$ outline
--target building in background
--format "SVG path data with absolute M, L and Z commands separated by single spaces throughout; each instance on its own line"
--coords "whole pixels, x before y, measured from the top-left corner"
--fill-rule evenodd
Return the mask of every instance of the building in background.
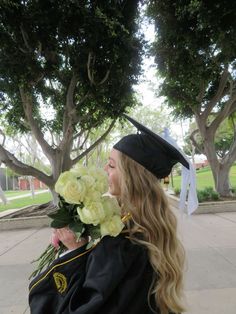
M 13 190 L 17 190 L 19 189 L 18 182 L 18 176 L 16 175 L 11 175 L 8 172 L 7 168 L 2 168 L 1 166 L 0 171 L 0 184 L 3 191 Z
M 19 190 L 30 190 L 30 178 L 27 176 L 21 176 L 19 177 L 18 178 L 18 182 Z M 34 190 L 45 189 L 47 189 L 47 186 L 36 178 L 35 177 L 31 177 L 31 183 L 33 186 Z

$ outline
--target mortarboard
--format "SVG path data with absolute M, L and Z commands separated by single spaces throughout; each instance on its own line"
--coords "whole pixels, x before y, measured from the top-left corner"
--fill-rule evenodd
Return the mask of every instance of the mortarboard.
M 125 154 L 148 170 L 158 178 L 160 179 L 165 177 L 169 175 L 174 165 L 179 162 L 185 167 L 189 169 L 189 164 L 180 151 L 163 138 L 156 134 L 146 127 L 132 118 L 124 114 L 125 117 L 137 128 L 138 132 L 137 134 L 130 134 L 122 138 L 119 142 L 114 145 L 114 148 Z
M 174 141 L 166 134 L 165 138 L 159 136 L 143 125 L 125 114 L 123 114 L 125 118 L 131 122 L 137 129 L 137 134 L 130 134 L 124 137 L 113 146 L 114 148 L 128 156 L 148 170 L 158 178 L 160 179 L 167 176 L 171 173 L 172 167 L 179 162 L 183 165 L 182 178 L 180 202 L 179 206 L 182 210 L 185 206 L 185 202 L 187 195 L 187 190 L 189 186 L 187 209 L 189 215 L 198 207 L 198 203 L 196 189 L 195 169 L 193 167 L 191 163 L 188 159 L 180 150 Z

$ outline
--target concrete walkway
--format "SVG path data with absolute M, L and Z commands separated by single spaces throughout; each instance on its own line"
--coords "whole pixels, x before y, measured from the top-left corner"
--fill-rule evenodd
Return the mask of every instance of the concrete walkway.
M 179 223 L 180 236 L 186 249 L 188 262 L 188 268 L 186 274 L 186 293 L 188 305 L 188 314 L 236 314 L 236 212 L 232 213 L 210 214 L 178 217 Z M 27 303 L 28 289 L 28 276 L 33 271 L 33 266 L 30 262 L 41 253 L 48 243 L 51 232 L 49 228 L 33 228 L 29 229 L 20 229 L 0 232 L 0 276 L 1 280 L 0 291 L 0 314 L 30 314 Z

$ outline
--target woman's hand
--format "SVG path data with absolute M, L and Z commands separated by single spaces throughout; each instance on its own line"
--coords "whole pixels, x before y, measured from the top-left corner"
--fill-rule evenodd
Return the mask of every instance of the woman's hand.
M 64 228 L 56 229 L 55 228 L 53 232 L 54 238 L 58 238 L 69 250 L 73 250 L 78 248 L 84 245 L 88 242 L 88 239 L 86 238 L 81 238 L 78 240 L 74 232 L 67 227 Z

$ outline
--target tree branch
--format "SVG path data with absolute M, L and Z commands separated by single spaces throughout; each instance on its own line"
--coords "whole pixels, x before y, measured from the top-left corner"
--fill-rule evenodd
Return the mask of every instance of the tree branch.
M 13 154 L 8 151 L 1 145 L 0 146 L 0 160 L 8 167 L 17 173 L 23 175 L 31 175 L 35 177 L 36 177 L 50 187 L 51 183 L 52 177 L 47 175 L 41 171 L 18 160 Z
M 78 117 L 77 123 L 85 122 L 90 120 L 92 115 L 95 113 L 96 113 L 97 109 L 95 106 L 94 109 L 89 111 L 85 116 L 85 113 L 82 117 Z
M 79 149 L 82 149 L 84 145 L 88 139 L 90 134 L 90 131 L 88 131 L 85 137 L 83 142 L 82 143 L 79 147 Z
M 230 114 L 236 110 L 236 92 L 235 95 L 227 101 L 224 107 L 218 114 L 214 120 L 212 122 L 209 127 L 213 132 L 217 132 L 216 131 L 222 121 L 226 119 Z
M 97 85 L 102 85 L 104 82 L 105 84 L 105 82 L 108 78 L 110 73 L 110 69 L 109 71 L 108 69 L 104 77 Z
M 203 153 L 204 151 L 202 148 L 197 142 L 194 136 L 198 133 L 199 133 L 199 130 L 197 129 L 193 131 L 190 135 L 190 139 L 192 142 L 195 148 L 196 148 L 201 152 Z
M 75 74 L 73 74 L 68 88 L 66 99 L 66 104 L 64 113 L 63 118 L 63 138 L 59 146 L 59 147 L 62 151 L 67 144 L 67 142 L 71 140 L 74 132 L 74 123 L 75 125 L 77 119 L 76 116 L 76 109 L 74 103 L 74 94 L 77 82 L 77 78 Z
M 73 137 L 73 141 L 77 139 L 78 137 L 82 136 L 82 135 L 84 132 L 84 130 L 79 131 L 81 132 L 76 133 Z
M 94 66 L 95 58 L 96 57 L 94 57 L 92 52 L 89 52 L 88 56 L 87 67 L 87 72 L 89 80 L 94 86 L 95 84 L 93 77 L 93 72 L 91 71 L 92 65 L 91 67 L 91 63 L 93 60 L 93 64 Z
M 93 69 L 95 62 L 96 58 L 94 54 L 91 52 L 89 52 L 87 64 L 87 69 L 88 77 L 92 85 L 98 86 L 103 84 L 108 78 L 110 74 L 110 69 L 106 71 L 106 73 L 104 77 L 102 78 L 100 82 L 96 82 L 94 77 L 94 73 Z
M 1 145 L 4 146 L 5 145 L 6 137 L 5 133 L 0 129 L 0 133 L 3 137 L 3 140 Z
M 28 38 L 27 40 L 28 35 L 27 34 L 23 28 L 22 24 L 21 26 L 20 24 L 20 28 L 24 43 L 29 52 L 32 52 L 32 50 L 28 42 Z
M 203 81 L 201 81 L 200 84 L 200 90 L 196 98 L 196 100 L 200 103 L 202 102 L 206 89 L 206 83 Z
M 66 99 L 66 108 L 68 108 L 68 114 L 69 114 L 73 115 L 74 113 L 75 108 L 74 103 L 74 94 L 76 85 L 78 80 L 75 74 L 73 74 L 68 88 Z M 74 112 L 71 112 L 72 111 Z
M 236 100 L 233 104 L 232 102 L 231 108 L 230 108 L 228 116 L 232 115 L 236 110 Z
M 113 127 L 116 121 L 116 118 L 115 121 L 114 119 L 108 128 L 101 137 L 97 140 L 87 149 L 81 154 L 74 159 L 72 161 L 72 165 L 73 165 L 83 158 L 85 156 L 92 150 L 101 142 L 102 142 L 109 133 Z
M 221 77 L 219 84 L 218 89 L 216 93 L 212 99 L 211 99 L 207 105 L 207 106 L 202 115 L 202 118 L 206 121 L 207 118 L 216 104 L 222 97 L 223 92 L 227 83 L 229 77 L 229 73 L 227 68 L 225 68 Z
M 43 134 L 39 128 L 37 122 L 33 117 L 32 110 L 33 104 L 32 106 L 32 101 L 31 96 L 24 91 L 22 87 L 19 87 L 21 98 L 22 99 L 23 107 L 27 121 L 36 139 L 40 144 L 41 147 L 48 159 L 52 162 L 53 162 L 53 157 L 54 151 L 44 138 Z
M 230 163 L 232 164 L 236 159 L 236 141 L 235 139 L 231 146 L 228 152 L 224 157 L 222 161 L 222 163 Z

